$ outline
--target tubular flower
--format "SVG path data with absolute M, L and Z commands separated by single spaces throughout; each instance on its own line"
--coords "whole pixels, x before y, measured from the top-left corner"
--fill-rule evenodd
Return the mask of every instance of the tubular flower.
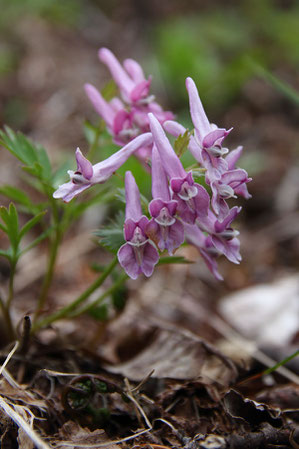
M 246 171 L 242 169 L 236 169 L 235 165 L 239 158 L 242 152 L 242 147 L 239 147 L 235 150 L 229 153 L 228 149 L 222 147 L 222 142 L 232 129 L 227 130 L 223 128 L 218 128 L 215 124 L 210 124 L 202 106 L 195 83 L 191 78 L 186 78 L 186 85 L 189 97 L 191 119 L 195 127 L 194 134 L 190 136 L 188 148 L 198 162 L 205 171 L 205 180 L 207 185 L 210 185 L 212 192 L 212 207 L 219 220 L 223 220 L 229 212 L 228 199 L 240 195 L 247 199 L 252 196 L 248 193 L 246 184 L 251 181 Z M 175 121 L 166 121 L 163 125 L 168 132 L 176 137 L 183 134 L 186 131 L 184 127 Z
M 226 200 L 232 197 L 237 198 L 237 194 L 243 193 L 243 195 L 247 193 L 249 195 L 247 190 L 246 183 L 251 181 L 246 171 L 242 169 L 232 169 L 234 170 L 229 170 L 222 174 L 221 178 L 219 180 L 215 180 L 210 183 L 212 192 L 212 204 L 213 208 L 219 219 L 223 219 L 228 215 L 229 211 L 229 207 Z
M 149 212 L 153 218 L 149 223 L 147 227 L 147 232 L 156 243 L 161 251 L 167 249 L 170 255 L 172 255 L 174 250 L 180 246 L 184 241 L 184 228 L 182 223 L 176 217 L 178 201 L 171 200 L 167 177 L 160 158 L 157 148 L 154 146 L 152 153 L 152 195 L 153 199 L 149 205 Z
M 161 126 L 153 114 L 149 114 L 150 126 L 153 136 L 153 140 L 158 150 L 164 168 L 170 181 L 170 186 L 173 193 L 173 199 L 177 201 L 178 205 L 177 208 L 178 214 L 182 220 L 188 223 L 194 223 L 197 217 L 204 217 L 208 214 L 209 200 L 209 196 L 204 187 L 194 182 L 191 172 L 187 173 L 184 169 L 180 160 L 174 151 Z
M 115 143 L 119 145 L 124 145 L 138 135 L 149 131 L 148 113 L 153 113 L 161 124 L 166 120 L 170 120 L 175 116 L 169 111 L 164 111 L 160 105 L 154 101 L 155 97 L 149 93 L 151 78 L 146 79 L 140 65 L 135 61 L 127 58 L 122 66 L 111 51 L 106 48 L 99 49 L 99 58 L 108 68 L 112 76 L 120 91 L 121 98 L 114 98 L 109 102 L 106 101 L 95 87 L 90 84 L 85 84 L 85 91 L 96 111 L 105 121 L 109 132 L 113 137 Z M 139 150 L 137 155 L 142 161 L 146 161 L 151 155 L 151 148 L 149 146 Z
M 240 234 L 230 226 L 233 221 L 241 211 L 241 207 L 234 206 L 229 212 L 225 219 L 219 221 L 214 213 L 210 209 L 207 217 L 203 219 L 197 219 L 196 223 L 200 230 L 207 233 L 211 239 L 210 241 L 219 253 L 224 255 L 227 259 L 236 264 L 240 264 L 241 256 L 239 251 L 240 243 L 237 237 Z
M 62 185 L 54 192 L 53 197 L 56 198 L 61 198 L 66 202 L 68 202 L 85 190 L 95 184 L 101 184 L 107 181 L 117 169 L 121 167 L 131 155 L 135 153 L 140 147 L 150 145 L 152 142 L 152 136 L 149 132 L 137 137 L 117 152 L 112 155 L 105 160 L 94 165 L 84 157 L 79 148 L 77 148 L 76 153 L 77 170 L 75 172 L 70 170 L 68 172 L 71 179 L 70 181 Z
M 142 214 L 139 189 L 132 174 L 129 170 L 125 177 L 126 209 L 126 218 L 124 226 L 124 236 L 127 243 L 121 246 L 118 252 L 118 259 L 120 264 L 131 278 L 135 279 L 142 273 L 148 277 L 152 275 L 155 266 L 159 259 L 159 254 L 153 242 L 147 237 L 146 230 L 149 221 L 147 217 Z
M 196 224 L 192 225 L 185 223 L 184 225 L 186 238 L 187 242 L 195 246 L 199 251 L 211 273 L 214 275 L 217 280 L 223 280 L 223 278 L 220 274 L 218 270 L 217 258 L 221 255 L 221 251 L 217 250 L 213 243 L 212 244 L 211 236 L 206 236 L 199 228 Z

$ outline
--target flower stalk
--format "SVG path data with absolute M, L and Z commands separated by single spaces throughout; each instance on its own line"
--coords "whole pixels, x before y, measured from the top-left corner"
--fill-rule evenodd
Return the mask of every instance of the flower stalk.
M 38 330 L 49 325 L 54 322 L 67 317 L 75 311 L 77 307 L 81 304 L 97 289 L 101 286 L 113 270 L 117 264 L 119 259 L 115 256 L 109 265 L 105 269 L 102 273 L 82 294 L 74 301 L 68 305 L 39 321 L 37 321 L 32 325 L 31 333 L 34 333 Z

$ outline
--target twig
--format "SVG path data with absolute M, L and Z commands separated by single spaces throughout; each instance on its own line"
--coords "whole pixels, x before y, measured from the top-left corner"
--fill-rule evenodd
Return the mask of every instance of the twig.
M 23 326 L 22 333 L 20 341 L 20 346 L 18 352 L 24 354 L 22 355 L 26 354 L 26 353 L 28 349 L 30 337 L 31 323 L 30 317 L 27 314 L 23 319 Z
M 19 341 L 16 341 L 14 346 L 13 348 L 7 356 L 5 361 L 1 367 L 0 370 L 0 376 L 1 376 L 3 371 L 7 365 L 10 360 L 13 356 L 17 350 L 19 346 Z
M 129 441 L 138 437 L 139 436 L 144 434 L 152 430 L 152 428 L 148 428 L 127 437 L 118 440 L 108 441 L 110 442 L 91 444 L 93 445 L 87 444 L 81 444 L 74 442 L 63 442 L 56 446 L 57 448 L 64 447 L 70 447 L 70 446 L 78 448 L 95 449 L 102 447 L 108 447 L 114 444 L 118 444 Z

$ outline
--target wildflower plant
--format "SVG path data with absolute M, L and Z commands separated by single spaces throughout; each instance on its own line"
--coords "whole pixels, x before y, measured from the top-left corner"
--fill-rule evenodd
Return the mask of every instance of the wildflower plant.
M 14 294 L 14 280 L 17 263 L 22 254 L 46 239 L 49 243 L 48 263 L 35 310 L 32 328 L 33 332 L 61 318 L 76 316 L 94 310 L 107 298 L 119 292 L 127 278 L 135 279 L 142 275 L 151 276 L 160 263 L 188 262 L 183 258 L 175 256 L 176 250 L 186 242 L 196 247 L 210 271 L 219 280 L 223 279 L 216 264 L 219 257 L 224 256 L 237 265 L 241 259 L 238 232 L 232 225 L 242 209 L 238 206 L 231 207 L 230 199 L 239 197 L 250 198 L 246 184 L 251 180 L 244 169 L 236 167 L 243 149 L 239 147 L 231 152 L 222 144 L 232 129 L 227 130 L 209 122 L 202 105 L 195 83 L 191 78 L 187 78 L 186 85 L 194 131 L 187 130 L 174 119 L 174 114 L 163 110 L 150 92 L 151 78 L 146 79 L 142 69 L 136 61 L 127 58 L 122 66 L 110 50 L 104 48 L 99 50 L 99 59 L 109 68 L 120 95 L 108 100 L 93 85 L 85 84 L 85 91 L 94 108 L 104 122 L 111 139 L 119 148 L 107 158 L 94 163 L 95 149 L 103 150 L 98 141 L 103 132 L 102 121 L 98 127 L 88 124 L 88 130 L 92 132 L 90 157 L 86 157 L 78 147 L 75 153 L 76 169 L 67 171 L 70 179 L 67 183 L 60 183 L 64 170 L 64 164 L 53 172 L 46 150 L 7 128 L 0 135 L 1 145 L 11 152 L 23 165 L 24 179 L 36 193 L 38 201 L 34 201 L 22 190 L 8 185 L 0 187 L 0 193 L 13 201 L 6 209 L 3 205 L 0 210 L 0 230 L 7 235 L 10 246 L 0 252 L 10 263 L 10 278 L 6 299 L 1 292 L 0 303 L 9 334 L 13 337 L 15 332 L 11 317 L 11 305 Z M 89 207 L 121 198 L 125 203 L 125 215 L 120 213 L 115 223 L 99 229 L 96 233 L 103 245 L 115 255 L 107 266 L 101 268 L 99 277 L 71 303 L 49 315 L 44 316 L 44 310 L 53 278 L 58 251 L 64 236 L 71 224 Z M 152 198 L 148 200 L 141 195 L 133 173 L 129 170 L 125 171 L 124 190 L 118 190 L 110 179 L 134 155 L 140 161 L 145 177 L 151 177 Z M 104 282 L 109 276 L 113 282 L 95 301 L 86 301 Z M 190 169 L 183 166 L 180 155 L 189 150 L 197 164 Z M 39 235 L 28 244 L 23 246 L 23 238 L 32 228 L 39 226 Z M 30 216 L 24 225 L 20 227 L 18 210 Z M 173 147 L 166 133 L 177 138 Z M 197 183 L 194 175 L 200 173 L 203 183 Z M 124 272 L 116 268 L 119 263 Z

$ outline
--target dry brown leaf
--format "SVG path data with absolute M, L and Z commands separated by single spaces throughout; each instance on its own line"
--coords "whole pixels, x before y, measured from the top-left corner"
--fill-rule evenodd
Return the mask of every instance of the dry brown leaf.
M 59 440 L 52 440 L 52 443 L 56 443 L 56 448 L 63 447 L 66 443 L 70 443 L 67 446 L 70 449 L 76 449 L 77 445 L 89 445 L 102 444 L 107 442 L 107 448 L 109 445 L 109 449 L 120 449 L 117 445 L 113 444 L 109 444 L 108 437 L 103 429 L 98 429 L 94 431 L 91 431 L 87 428 L 83 428 L 77 423 L 73 421 L 67 421 L 61 428 L 59 432 Z M 71 443 L 74 443 L 73 446 Z
M 225 396 L 223 400 L 225 410 L 231 417 L 243 420 L 254 426 L 256 426 L 266 422 L 275 427 L 279 427 L 282 423 L 280 416 L 281 412 L 279 409 L 271 408 L 266 404 L 257 402 L 247 398 L 244 398 L 241 394 L 234 390 L 230 390 Z
M 299 329 L 299 281 L 297 276 L 290 276 L 279 280 L 272 284 L 263 284 L 251 287 L 237 292 L 222 299 L 219 305 L 220 311 L 227 321 L 239 331 L 242 335 L 255 341 L 259 344 L 270 345 L 284 346 L 288 344 Z
M 213 346 L 209 345 L 203 340 L 189 332 L 182 331 L 176 328 L 174 329 L 157 329 L 154 337 L 148 346 L 128 361 L 112 367 L 106 367 L 111 372 L 120 374 L 134 381 L 139 381 L 146 377 L 154 369 L 152 377 L 159 378 L 168 378 L 186 380 L 200 378 L 207 384 L 218 383 L 227 385 L 234 380 L 236 376 L 236 372 L 233 365 L 230 360 L 217 351 Z

